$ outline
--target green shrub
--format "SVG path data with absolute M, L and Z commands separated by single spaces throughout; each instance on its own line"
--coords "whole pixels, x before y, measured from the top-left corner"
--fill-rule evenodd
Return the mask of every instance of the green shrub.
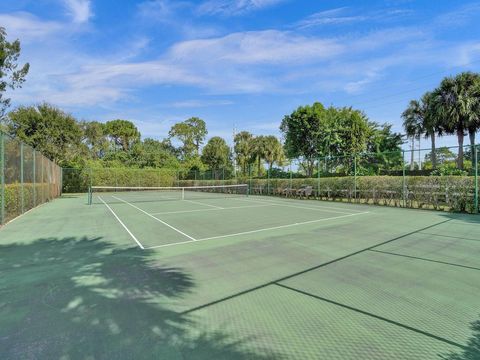
M 18 183 L 13 184 L 5 184 L 4 194 L 5 192 L 5 197 L 3 200 L 0 192 L 0 204 L 4 201 L 5 216 L 3 220 L 4 223 L 22 214 L 22 208 L 24 212 L 40 204 L 51 200 L 59 195 L 58 189 L 53 185 L 45 183 L 41 184 L 24 183 L 23 186 Z M 23 206 L 22 203 L 22 188 L 23 190 Z
M 322 177 L 319 182 L 318 178 L 288 179 L 244 179 L 223 181 L 219 180 L 215 181 L 180 181 L 179 186 L 219 185 L 224 184 L 245 183 L 249 185 L 251 194 L 274 195 L 283 195 L 283 190 L 289 188 L 295 190 L 303 186 L 312 186 L 315 198 L 324 200 L 350 202 L 390 206 L 443 210 L 462 212 L 474 212 L 474 178 L 470 176 L 405 176 L 405 184 L 403 176 L 358 176 L 355 183 L 355 177 L 351 176 L 344 177 Z

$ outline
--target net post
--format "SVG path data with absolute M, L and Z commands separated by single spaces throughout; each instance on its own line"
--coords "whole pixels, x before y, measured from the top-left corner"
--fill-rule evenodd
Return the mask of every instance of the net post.
M 405 208 L 407 207 L 406 196 L 406 167 L 405 156 L 405 152 L 406 151 L 402 150 L 402 189 L 403 207 Z
M 181 189 L 181 199 L 184 200 L 185 200 L 185 189 L 183 186 Z
M 24 149 L 23 142 L 20 142 L 20 183 L 21 211 L 22 215 L 24 212 L 24 197 L 25 199 L 24 192 Z
M 475 145 L 474 148 L 474 155 L 475 169 L 474 180 L 475 184 L 474 185 L 475 189 L 474 198 L 474 213 L 478 215 L 479 209 L 479 185 L 478 181 L 479 175 L 478 158 L 478 154 L 480 147 L 479 145 Z
M 5 158 L 4 139 L 4 135 L 1 131 L 0 134 L 0 225 L 4 224 L 5 218 L 5 163 Z

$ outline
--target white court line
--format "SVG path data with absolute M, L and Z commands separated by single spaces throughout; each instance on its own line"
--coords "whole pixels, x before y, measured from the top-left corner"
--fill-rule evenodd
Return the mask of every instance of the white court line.
M 112 195 L 112 197 L 125 203 L 140 211 L 150 217 L 156 220 L 170 228 L 179 233 L 192 240 L 192 241 L 196 241 L 196 239 L 189 235 L 176 228 L 169 224 L 154 216 L 140 208 L 122 199 Z
M 237 209 L 250 208 L 269 207 L 273 205 L 269 204 L 264 204 L 262 205 L 241 206 L 232 207 L 228 207 L 216 209 L 200 209 L 190 210 L 172 211 L 166 212 L 152 213 L 151 215 L 175 214 L 188 213 L 195 212 L 216 211 L 222 210 Z
M 236 200 L 253 202 L 260 203 L 268 203 L 274 205 L 288 207 L 313 210 L 325 212 L 343 214 L 352 214 L 351 212 L 347 212 L 335 210 L 329 210 L 332 208 L 320 207 L 310 207 L 302 206 L 298 205 L 286 204 L 279 202 L 268 200 L 255 200 L 245 199 L 235 198 Z M 364 213 L 362 212 L 355 212 L 358 213 Z
M 218 209 L 223 209 L 225 208 L 213 205 L 203 203 L 196 201 L 185 199 L 182 200 L 185 201 L 195 204 L 197 204 L 210 207 Z
M 141 249 L 145 249 L 144 247 L 133 234 L 128 228 L 121 220 L 117 215 L 105 201 L 99 196 L 98 197 L 98 198 L 110 211 L 122 226 L 134 240 L 138 245 Z
M 186 241 L 168 244 L 159 245 L 146 248 L 147 249 L 159 248 L 188 243 L 194 242 L 198 242 L 216 239 L 228 237 L 232 237 L 242 235 L 249 234 L 266 231 L 279 229 L 314 223 L 338 219 L 360 215 L 367 214 L 371 212 L 364 212 L 362 213 L 350 214 L 339 216 L 308 221 L 297 223 L 284 225 L 273 227 L 265 228 L 243 232 L 217 236 L 205 238 L 197 239 L 194 241 Z

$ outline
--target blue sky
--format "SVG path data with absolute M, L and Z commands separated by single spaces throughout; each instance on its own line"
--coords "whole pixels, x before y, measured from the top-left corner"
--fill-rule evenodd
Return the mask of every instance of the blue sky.
M 31 70 L 24 88 L 11 93 L 15 105 L 46 101 L 61 107 L 81 119 L 106 121 L 120 117 L 135 122 L 145 137 L 164 138 L 172 124 L 196 115 L 206 120 L 210 136 L 219 135 L 231 141 L 233 123 L 240 130 L 248 130 L 257 134 L 279 134 L 278 128 L 282 118 L 299 106 L 319 101 L 326 105 L 349 106 L 363 110 L 372 121 L 394 123 L 396 131 L 401 131 L 401 113 L 410 100 L 435 87 L 443 77 L 466 70 L 480 71 L 480 2 L 456 1 L 419 1 L 397 0 L 375 1 L 251 0 L 156 1 L 110 0 L 2 0 L 0 4 L 0 25 L 6 28 L 10 39 L 20 38 L 23 48 L 22 61 L 30 62 Z M 455 139 L 444 138 L 440 144 L 455 145 Z

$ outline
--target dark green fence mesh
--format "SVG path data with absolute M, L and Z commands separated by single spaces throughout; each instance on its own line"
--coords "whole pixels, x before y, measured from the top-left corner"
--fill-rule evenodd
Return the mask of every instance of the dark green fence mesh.
M 5 223 L 20 215 L 26 211 L 42 203 L 53 199 L 61 194 L 61 168 L 38 152 L 23 143 L 4 134 L 0 133 L 0 225 Z

